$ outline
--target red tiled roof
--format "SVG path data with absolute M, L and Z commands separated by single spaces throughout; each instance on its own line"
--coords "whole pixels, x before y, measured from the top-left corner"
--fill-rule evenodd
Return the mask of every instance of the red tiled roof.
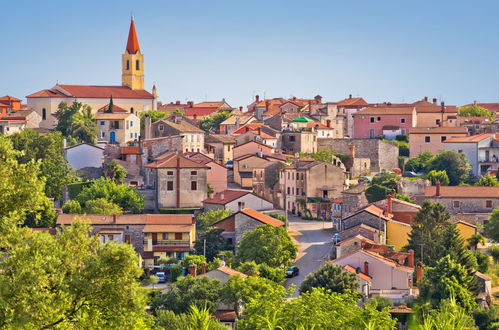
M 139 45 L 137 36 L 134 22 L 133 17 L 130 24 L 130 26 L 126 50 L 129 54 L 135 54 L 140 51 L 140 47 Z
M 371 281 L 372 279 L 373 278 L 363 273 L 357 273 L 357 269 L 349 265 L 345 265 L 344 267 L 343 265 L 343 269 L 349 272 L 354 274 L 358 277 L 366 281 Z
M 214 317 L 220 321 L 233 322 L 237 320 L 237 315 L 235 311 L 231 310 L 219 310 L 215 312 Z
M 475 186 L 440 186 L 440 196 L 443 197 L 478 198 L 499 198 L 499 187 Z M 425 188 L 424 197 L 436 197 L 436 186 L 429 186 Z
M 139 147 L 122 147 L 121 150 L 121 154 L 139 154 Z
M 339 246 L 346 242 L 350 241 L 354 239 L 358 239 L 362 241 L 363 242 L 371 243 L 372 244 L 376 244 L 376 242 L 372 241 L 372 240 L 365 237 L 361 235 L 358 235 L 351 237 L 341 241 L 335 244 L 338 246 Z
M 188 251 L 192 248 L 188 245 L 178 246 L 171 246 L 173 245 L 167 246 L 169 245 L 163 246 L 153 245 L 153 252 L 183 252 Z
M 413 107 L 369 107 L 362 110 L 356 112 L 351 115 L 355 116 L 360 115 L 411 115 L 413 112 Z
M 51 235 L 56 235 L 57 233 L 57 229 L 55 228 L 32 228 L 30 229 L 34 232 L 46 232 L 50 234 Z
M 92 215 L 70 214 L 59 214 L 57 220 L 57 225 L 69 225 L 77 218 L 90 221 L 91 225 L 120 225 L 143 224 L 191 224 L 196 222 L 191 214 L 137 214 L 115 215 Z
M 6 102 L 13 101 L 21 101 L 21 99 L 11 96 L 7 95 L 6 96 L 0 97 L 0 101 L 8 101 Z
M 223 192 L 215 193 L 213 197 L 203 200 L 203 203 L 215 204 L 219 204 L 224 205 L 233 201 L 239 198 L 251 193 L 251 192 L 247 191 L 237 190 L 224 190 Z M 224 198 L 222 200 L 222 194 Z
M 214 108 L 218 108 L 225 104 L 225 102 L 223 101 L 216 101 L 214 102 L 204 102 L 198 103 L 193 105 L 193 107 L 201 107 Z
M 330 130 L 334 129 L 332 127 L 328 127 L 325 125 L 321 123 L 317 123 L 316 122 L 312 123 L 307 123 L 306 127 L 307 126 L 308 127 L 322 129 L 332 129 Z
M 45 89 L 38 92 L 36 92 L 25 97 L 28 98 L 64 98 L 68 96 L 64 94 L 57 90 L 53 89 Z
M 384 257 L 376 253 L 364 250 L 365 249 L 358 249 L 360 250 L 356 250 L 349 254 L 341 257 L 331 261 L 333 262 L 333 263 L 337 261 L 345 258 L 357 253 L 363 253 L 389 265 L 395 268 L 397 268 L 404 271 L 412 273 L 414 269 L 411 267 L 400 265 L 396 262 L 387 258 Z
M 414 127 L 409 129 L 409 134 L 467 134 L 469 130 L 465 127 Z
M 192 228 L 192 224 L 146 224 L 143 230 L 144 233 L 176 233 L 174 232 L 182 233 L 186 233 L 190 232 Z
M 181 168 L 209 168 L 204 165 L 189 159 L 183 156 L 173 153 L 171 153 L 164 158 L 153 162 L 144 166 L 150 168 L 176 168 L 178 163 Z
M 113 107 L 112 112 L 128 112 L 128 111 L 114 104 L 113 103 Z M 97 113 L 98 112 L 104 112 L 108 110 L 109 108 L 109 104 L 108 104 L 98 109 Z
M 447 139 L 444 143 L 450 143 L 454 142 L 465 143 L 472 143 L 479 142 L 485 139 L 495 135 L 494 133 L 483 133 L 485 134 L 480 134 L 471 136 L 461 137 L 452 137 Z
M 247 275 L 241 272 L 235 270 L 226 266 L 222 266 L 216 269 L 228 275 L 235 276 L 240 275 L 238 276 L 247 277 Z
M 108 99 L 112 96 L 115 100 L 118 99 L 154 99 L 153 95 L 145 90 L 133 90 L 125 86 L 102 86 L 80 85 L 56 85 L 56 87 L 52 89 L 48 89 L 26 96 L 27 98 L 44 97 L 50 98 L 54 97 L 59 98 L 73 97 L 78 98 L 104 98 Z M 57 90 L 58 87 L 68 93 L 66 94 L 61 91 Z
M 245 214 L 263 223 L 271 225 L 275 227 L 279 227 L 284 226 L 284 223 L 281 221 L 267 215 L 254 210 L 247 208 L 249 209 L 244 209 L 240 211 L 240 212 Z
M 215 112 L 216 112 L 218 108 L 214 107 L 188 107 L 190 108 L 185 108 L 185 112 L 186 116 L 191 117 L 196 116 L 201 117 L 205 116 L 210 115 Z
M 237 130 L 232 133 L 233 134 L 240 134 L 244 133 L 248 131 L 256 131 L 256 130 L 264 125 L 263 123 L 258 123 L 254 122 L 252 123 L 248 123 L 248 124 L 241 127 Z
M 368 104 L 363 98 L 359 97 L 355 98 L 348 98 L 337 102 L 337 106 L 367 106 Z

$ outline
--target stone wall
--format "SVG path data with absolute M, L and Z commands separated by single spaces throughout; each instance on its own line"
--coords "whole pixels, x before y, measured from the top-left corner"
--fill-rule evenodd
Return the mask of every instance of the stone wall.
M 342 228 L 345 230 L 355 227 L 361 224 L 369 225 L 368 226 L 379 230 L 384 231 L 384 222 L 386 221 L 368 212 L 364 211 L 359 213 L 348 218 L 343 219 L 342 224 Z
M 114 224 L 100 225 L 94 224 L 92 226 L 94 230 L 94 234 L 98 234 L 99 230 L 104 230 L 115 229 L 124 230 L 123 235 L 123 240 L 125 240 L 125 235 L 130 235 L 130 243 L 135 249 L 138 253 L 142 253 L 144 250 L 144 243 L 143 245 L 144 237 L 143 230 L 146 225 L 136 224 L 125 225 L 123 224 Z
M 422 179 L 410 180 L 402 178 L 400 178 L 397 182 L 397 192 L 411 197 L 416 195 L 420 195 L 424 194 L 425 188 L 426 187 L 431 185 L 430 181 Z
M 236 247 L 239 242 L 244 234 L 255 229 L 257 226 L 262 225 L 262 223 L 242 213 L 237 213 L 235 216 L 235 242 L 234 242 Z
M 357 235 L 361 235 L 376 242 L 378 241 L 378 236 L 377 231 L 372 231 L 365 228 L 358 226 L 356 226 L 346 230 L 343 230 L 340 234 L 341 239 L 344 240 L 348 238 L 353 237 Z
M 368 158 L 371 162 L 371 171 L 378 172 L 383 169 L 390 170 L 398 167 L 398 147 L 387 142 L 377 139 L 327 139 L 319 138 L 317 141 L 317 150 L 330 150 L 337 153 L 350 154 L 349 145 L 355 145 L 356 149 L 356 158 Z

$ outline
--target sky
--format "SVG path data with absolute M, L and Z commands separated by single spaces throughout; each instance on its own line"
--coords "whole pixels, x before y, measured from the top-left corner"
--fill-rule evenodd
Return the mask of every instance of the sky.
M 121 56 L 125 48 L 131 16 L 134 15 L 140 46 L 144 57 L 146 89 L 151 90 L 153 83 L 157 86 L 159 98 L 163 103 L 179 100 L 210 101 L 225 99 L 233 106 L 248 105 L 256 94 L 267 98 L 292 96 L 310 98 L 320 93 L 326 101 L 338 101 L 351 95 L 363 97 L 367 102 L 413 102 L 426 96 L 438 98 L 447 104 L 462 105 L 472 102 L 499 102 L 497 79 L 499 75 L 499 1 L 422 0 L 414 1 L 265 0 L 157 0 L 129 1 L 125 0 L 17 1 L 0 0 L 0 11 L 4 13 L 0 30 L 0 96 L 8 94 L 19 98 L 57 84 L 121 85 Z

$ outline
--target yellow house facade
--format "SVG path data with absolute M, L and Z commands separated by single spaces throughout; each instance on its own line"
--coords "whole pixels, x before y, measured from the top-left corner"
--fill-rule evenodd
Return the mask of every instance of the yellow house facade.
M 98 140 L 124 145 L 129 142 L 138 140 L 140 135 L 140 119 L 136 115 L 129 113 L 108 113 L 98 112 L 95 116 L 97 122 L 98 132 Z
M 409 234 L 413 228 L 408 224 L 392 220 L 386 221 L 386 244 L 389 245 L 394 246 L 395 251 L 399 251 L 408 244 Z
M 472 236 L 477 233 L 477 228 L 476 226 L 471 224 L 464 221 L 457 221 L 455 223 L 461 238 L 466 241 L 466 240 Z

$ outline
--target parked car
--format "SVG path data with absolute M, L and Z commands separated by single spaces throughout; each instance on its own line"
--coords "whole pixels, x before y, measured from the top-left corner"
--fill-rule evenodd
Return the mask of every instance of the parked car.
M 364 182 L 368 182 L 368 183 L 372 181 L 372 178 L 370 177 L 364 176 L 362 176 L 358 178 L 358 182 L 360 183 Z
M 402 170 L 398 168 L 394 168 L 390 171 L 393 173 L 400 174 L 402 173 Z
M 299 275 L 299 268 L 295 266 L 292 266 L 288 268 L 286 272 L 286 277 L 291 278 L 296 276 Z
M 233 168 L 233 160 L 228 160 L 226 164 L 225 165 L 226 168 L 231 169 Z
M 498 171 L 497 169 L 488 169 L 487 172 L 487 174 L 492 176 L 496 176 Z
M 163 272 L 158 272 L 154 275 L 158 278 L 158 283 L 166 283 L 166 274 Z
M 418 174 L 412 171 L 404 171 L 403 173 L 403 177 L 418 177 Z

